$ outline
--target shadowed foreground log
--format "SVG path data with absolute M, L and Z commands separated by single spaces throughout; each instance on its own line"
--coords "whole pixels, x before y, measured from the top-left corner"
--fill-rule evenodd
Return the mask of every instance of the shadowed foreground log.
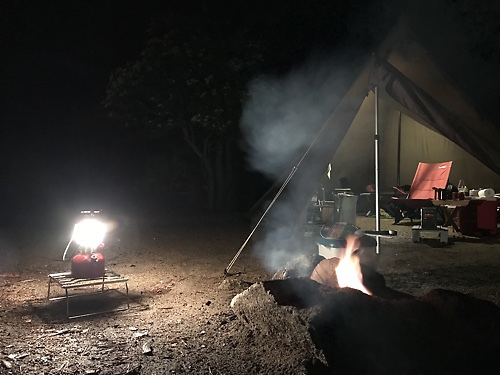
M 255 284 L 233 299 L 232 306 L 236 314 L 255 335 L 266 336 L 273 349 L 280 346 L 287 357 L 297 356 L 296 373 L 324 374 L 500 374 L 499 356 L 500 350 L 500 309 L 492 303 L 470 297 L 460 293 L 443 290 L 435 290 L 421 297 L 412 297 L 379 285 L 373 297 L 351 289 L 329 288 L 307 278 L 291 278 L 283 280 L 272 280 Z

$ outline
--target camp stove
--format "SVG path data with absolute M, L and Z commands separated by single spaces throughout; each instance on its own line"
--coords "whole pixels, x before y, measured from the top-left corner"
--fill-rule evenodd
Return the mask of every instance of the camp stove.
M 104 277 L 105 273 L 105 260 L 103 255 L 100 251 L 104 250 L 104 239 L 107 229 L 106 225 L 99 220 L 100 210 L 86 210 L 81 212 L 82 218 L 74 227 L 72 236 L 63 254 L 63 261 L 65 261 L 68 250 L 72 244 L 76 244 L 76 250 L 78 253 L 71 258 L 71 276 L 74 278 L 81 278 L 88 279 Z

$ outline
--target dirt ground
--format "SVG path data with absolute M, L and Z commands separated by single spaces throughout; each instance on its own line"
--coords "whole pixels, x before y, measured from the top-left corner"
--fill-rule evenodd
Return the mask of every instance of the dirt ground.
M 40 233 L 1 233 L 0 247 L 0 374 L 265 374 L 304 373 L 303 368 L 294 370 L 294 359 L 283 357 L 278 360 L 276 351 L 235 314 L 229 304 L 234 296 L 246 290 L 251 284 L 270 279 L 276 270 L 265 267 L 261 258 L 254 253 L 252 240 L 245 248 L 231 269 L 234 275 L 224 276 L 224 270 L 252 230 L 244 218 L 232 216 L 186 217 L 137 222 L 124 218 L 116 219 L 116 229 L 108 237 L 105 253 L 106 267 L 128 278 L 130 310 L 67 320 L 65 300 L 47 301 L 48 274 L 69 271 L 69 263 L 61 260 L 69 234 L 59 231 Z M 422 243 L 412 243 L 409 220 L 393 226 L 391 219 L 382 219 L 382 229 L 398 229 L 398 236 L 381 239 L 380 254 L 374 256 L 371 266 L 384 276 L 387 287 L 419 297 L 437 288 L 458 292 L 491 302 L 500 308 L 500 238 L 464 238 L 450 231 L 450 243 L 445 246 L 439 243 L 436 233 L 429 233 Z M 126 307 L 126 298 L 116 291 L 70 299 L 71 313 Z M 359 216 L 356 224 L 367 231 L 375 228 L 374 219 Z M 50 296 L 63 295 L 63 289 L 53 286 Z M 123 283 L 108 286 L 125 293 Z M 306 238 L 304 248 L 312 249 Z

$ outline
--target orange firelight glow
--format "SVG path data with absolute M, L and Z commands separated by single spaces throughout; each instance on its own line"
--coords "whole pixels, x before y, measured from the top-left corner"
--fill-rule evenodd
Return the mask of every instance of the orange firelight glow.
M 371 295 L 372 293 L 368 290 L 367 290 L 363 284 L 363 278 L 361 270 L 359 258 L 353 254 L 357 241 L 357 237 L 351 236 L 346 239 L 346 248 L 335 270 L 339 287 L 347 287 L 359 290 L 366 294 Z

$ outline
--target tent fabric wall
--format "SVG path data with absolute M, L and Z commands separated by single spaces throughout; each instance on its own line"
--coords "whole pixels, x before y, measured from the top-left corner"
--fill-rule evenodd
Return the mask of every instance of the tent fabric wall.
M 421 120 L 416 122 L 411 120 L 411 113 L 402 116 L 403 133 L 402 168 L 402 173 L 410 169 L 408 178 L 400 182 L 411 181 L 412 174 L 418 163 L 418 158 L 431 162 L 447 160 L 454 160 L 454 165 L 449 180 L 457 182 L 460 178 L 479 187 L 490 186 L 500 189 L 499 169 L 492 165 L 490 160 L 479 161 L 477 157 L 477 150 L 484 147 L 491 158 L 498 163 L 498 156 L 499 148 L 496 143 L 500 136 L 500 130 L 481 113 L 473 103 L 474 97 L 464 91 L 444 72 L 448 66 L 440 67 L 434 57 L 423 46 L 421 35 L 416 35 L 410 25 L 409 17 L 401 16 L 378 49 L 378 54 L 400 72 L 405 78 L 415 83 L 430 96 L 438 99 L 440 106 L 444 107 L 460 121 L 465 123 L 467 127 L 477 139 L 478 148 L 474 150 L 469 149 L 459 142 L 455 143 L 451 141 L 449 135 L 443 136 L 437 132 L 433 124 L 427 124 Z M 384 142 L 386 148 L 397 145 L 397 130 L 394 130 L 393 138 Z M 397 125 L 391 120 L 383 124 L 389 134 L 392 127 Z M 384 168 L 386 174 L 396 170 L 395 166 L 391 168 Z M 466 76 L 477 77 L 477 72 L 469 72 Z M 399 112 L 390 106 L 394 116 L 399 116 Z M 428 126 L 431 131 L 423 129 L 420 125 Z M 393 178 L 390 183 L 394 184 L 397 179 Z M 465 142 L 470 145 L 469 141 L 466 136 Z M 387 150 L 391 156 L 396 154 Z M 462 65 L 462 61 L 455 64 Z M 454 126 L 453 131 L 458 132 Z M 382 105 L 386 104 L 381 100 Z
M 426 92 L 406 77 L 393 66 L 379 58 L 374 62 L 372 81 L 373 86 L 378 86 L 381 98 L 389 102 L 395 102 L 395 107 L 401 106 L 405 114 L 432 128 L 464 149 L 500 176 L 500 149 L 496 143 L 500 136 L 500 132 L 493 126 L 489 126 L 474 118 L 472 124 L 448 110 Z M 489 129 L 482 133 L 482 128 Z
M 450 176 L 450 182 L 457 184 L 459 180 L 463 180 L 471 187 L 500 187 L 500 179 L 498 175 L 466 151 L 442 135 L 419 123 L 403 113 L 401 119 L 401 158 L 400 162 L 401 184 L 410 184 L 419 161 L 431 163 L 449 160 L 453 160 L 454 164 Z M 353 189 L 358 192 L 363 190 L 367 184 L 374 182 L 374 154 L 373 131 L 374 95 L 371 91 L 365 100 L 332 160 L 331 180 L 337 184 L 341 177 L 347 177 Z M 379 100 L 380 141 L 379 145 L 380 153 L 379 163 L 380 175 L 380 186 L 382 191 L 388 191 L 397 184 L 398 133 L 399 117 L 400 112 L 385 101 Z

